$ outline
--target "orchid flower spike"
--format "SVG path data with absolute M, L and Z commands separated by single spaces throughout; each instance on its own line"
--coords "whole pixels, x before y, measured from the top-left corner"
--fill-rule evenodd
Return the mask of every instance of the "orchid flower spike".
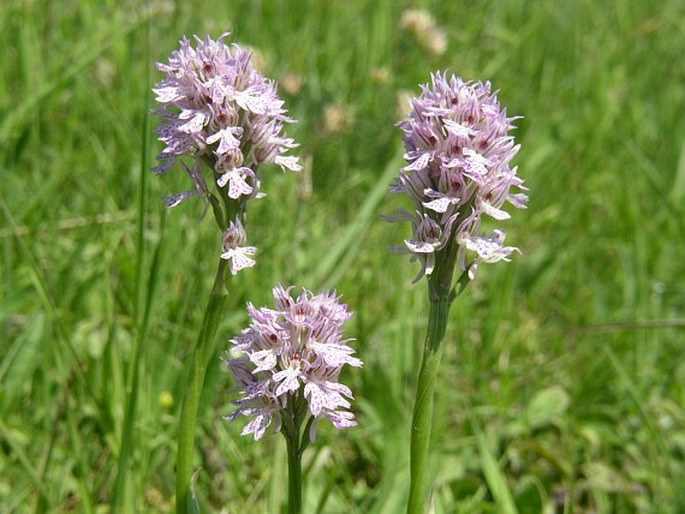
M 262 438 L 269 427 L 278 433 L 284 424 L 299 425 L 303 412 L 314 419 L 327 418 L 339 429 L 355 426 L 356 422 L 353 413 L 349 411 L 353 397 L 351 390 L 337 380 L 344 365 L 361 368 L 363 362 L 352 355 L 356 352 L 347 344 L 352 340 L 343 338 L 342 326 L 352 315 L 334 291 L 314 295 L 305 289 L 296 299 L 291 293 L 294 287 L 284 288 L 278 284 L 273 290 L 275 309 L 248 306 L 251 322 L 241 335 L 231 340 L 233 347 L 224 360 L 235 380 L 241 396 L 233 402 L 238 409 L 225 419 L 232 421 L 242 416 L 252 418 L 242 431 L 242 435 L 252 435 L 256 441 Z M 313 437 L 313 422 L 310 431 L 310 438 Z
M 412 109 L 407 118 L 397 124 L 404 135 L 406 164 L 390 191 L 407 195 L 413 203 L 413 212 L 401 211 L 398 216 L 390 217 L 390 221 L 411 221 L 414 235 L 396 250 L 409 254 L 422 265 L 415 282 L 425 275 L 430 276 L 439 266 L 451 268 L 443 277 L 450 282 L 438 287 L 451 288 L 452 267 L 458 266 L 472 280 L 480 262 L 506 261 L 517 248 L 504 245 L 505 233 L 499 229 L 484 235 L 480 228 L 483 214 L 499 223 L 511 217 L 503 207 L 507 202 L 517 208 L 526 207 L 527 197 L 523 192 L 511 192 L 512 187 L 525 191 L 524 183 L 510 163 L 520 148 L 510 134 L 518 117 L 508 117 L 505 109 L 501 107 L 489 82 L 465 82 L 461 78 L 438 72 L 432 75 L 432 84 L 421 85 L 422 93 L 411 101 Z
M 191 167 L 183 166 L 195 185 L 193 189 L 167 197 L 165 203 L 167 207 L 174 207 L 192 197 L 201 196 L 213 206 L 225 205 L 226 212 L 217 218 L 223 232 L 241 224 L 243 232 L 245 207 L 248 200 L 265 196 L 260 191 L 262 165 L 275 164 L 286 170 L 299 171 L 301 167 L 296 156 L 286 155 L 289 150 L 297 146 L 294 140 L 283 133 L 284 125 L 295 121 L 287 116 L 283 101 L 277 96 L 277 83 L 267 79 L 251 64 L 252 53 L 235 44 L 230 47 L 223 43 L 226 33 L 214 41 L 208 35 L 204 39 L 194 36 L 195 47 L 185 36 L 180 42 L 180 49 L 173 52 L 167 63 L 157 63 L 157 68 L 166 76 L 152 89 L 161 106 L 153 112 L 161 117 L 162 122 L 156 131 L 164 147 L 157 158 L 160 163 L 152 169 L 158 174 L 164 174 L 183 158 L 193 159 L 196 163 Z M 250 266 L 249 260 L 221 256 L 243 264 L 231 267 L 232 272 Z M 208 189 L 209 183 L 214 183 L 223 201 L 218 201 Z M 202 174 L 200 163 L 207 164 L 210 169 L 209 176 Z M 223 254 L 229 252 L 224 245 Z M 242 254 L 253 255 L 248 250 Z

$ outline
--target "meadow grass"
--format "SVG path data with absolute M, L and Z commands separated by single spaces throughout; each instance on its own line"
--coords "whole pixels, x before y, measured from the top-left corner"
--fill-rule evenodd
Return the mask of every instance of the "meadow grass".
M 0 512 L 170 512 L 173 506 L 175 441 L 189 354 L 212 281 L 219 242 L 211 219 L 200 220 L 202 204 L 189 202 L 165 214 L 160 196 L 188 188 L 178 172 L 156 179 L 148 170 L 159 147 L 152 140 L 150 85 L 160 79 L 152 63 L 166 59 L 182 35 L 233 32 L 229 40 L 253 46 L 264 58 L 267 75 L 280 80 L 290 72 L 303 78 L 299 93 L 282 93 L 297 124 L 289 128 L 309 169 L 297 176 L 267 169 L 263 189 L 270 196 L 250 206 L 250 235 L 260 249 L 258 266 L 231 279 L 226 315 L 219 328 L 219 349 L 245 325 L 245 301 L 267 305 L 272 285 L 293 283 L 315 290 L 334 286 L 355 313 L 349 332 L 366 367 L 344 377 L 355 393 L 359 427 L 340 433 L 322 423 L 316 444 L 304 454 L 305 513 L 403 513 L 408 484 L 408 447 L 413 391 L 428 307 L 424 284 L 410 284 L 417 268 L 386 249 L 408 237 L 408 228 L 382 222 L 380 215 L 408 205 L 384 192 L 402 164 L 397 93 L 429 81 L 429 72 L 445 68 L 468 79 L 491 80 L 511 114 L 525 116 L 515 134 L 523 148 L 515 160 L 530 189 L 530 206 L 507 223 L 508 241 L 523 250 L 510 264 L 487 266 L 452 309 L 438 391 L 432 448 L 436 513 L 518 512 L 523 513 L 684 513 L 685 507 L 685 368 L 683 353 L 685 313 L 685 6 L 678 0 L 541 1 L 403 2 L 389 0 L 184 2 L 7 0 L 0 5 L 0 252 Z M 205 512 L 280 512 L 287 495 L 286 452 L 280 437 L 255 442 L 239 436 L 240 424 L 225 424 L 232 384 L 217 357 L 209 370 L 199 421 L 197 494 Z M 406 8 L 428 8 L 449 37 L 443 55 L 431 55 L 398 24 Z M 323 116 L 331 104 L 351 110 L 351 123 L 332 133 Z M 134 388 L 138 398 L 131 424 L 124 423 L 127 400 Z

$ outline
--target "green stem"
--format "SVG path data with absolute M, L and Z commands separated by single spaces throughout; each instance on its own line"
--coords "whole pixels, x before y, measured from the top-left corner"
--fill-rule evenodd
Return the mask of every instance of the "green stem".
M 199 404 L 203 388 L 207 368 L 214 351 L 214 339 L 227 295 L 225 280 L 227 261 L 221 259 L 219 264 L 205 314 L 192 357 L 186 391 L 182 406 L 179 431 L 177 460 L 176 493 L 176 514 L 184 514 L 188 512 L 191 499 L 189 495 L 192 473 L 192 462 L 195 438 L 195 429 L 197 420 Z
M 428 489 L 428 457 L 432 423 L 435 385 L 442 355 L 443 344 L 451 301 L 448 294 L 443 293 L 435 297 L 431 297 L 428 327 L 421 366 L 418 378 L 417 389 L 412 422 L 410 461 L 410 471 L 411 475 L 409 501 L 407 510 L 407 514 L 423 514 L 427 511 L 426 500 Z
M 307 402 L 300 391 L 296 396 L 290 398 L 288 404 L 283 413 L 281 431 L 286 440 L 288 459 L 288 514 L 302 514 L 302 493 L 303 489 L 301 459 L 303 453 L 309 442 L 308 436 L 310 427 L 314 421 L 314 417 L 310 415 L 305 427 L 304 435 L 302 431 L 302 424 L 308 413 Z
M 451 303 L 462 293 L 469 283 L 468 271 L 473 263 L 469 264 L 454 285 L 453 281 L 459 247 L 453 232 L 448 235 L 446 244 L 436 255 L 435 267 L 432 274 L 427 278 L 430 306 L 428 326 L 423 355 L 417 383 L 417 388 L 412 423 L 410 457 L 410 491 L 407 509 L 407 514 L 423 514 L 427 511 L 426 500 L 428 492 L 428 461 L 432 424 L 435 386 L 442 356 L 443 344 Z M 460 222 L 459 217 L 451 226 L 458 227 Z
M 301 454 L 299 442 L 299 433 L 290 434 L 285 433 L 286 439 L 288 458 L 288 514 L 301 514 L 302 510 L 302 477 Z

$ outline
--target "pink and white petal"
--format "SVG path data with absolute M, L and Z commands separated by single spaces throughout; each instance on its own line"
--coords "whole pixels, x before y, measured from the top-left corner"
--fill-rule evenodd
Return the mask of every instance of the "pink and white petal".
M 313 382 L 310 382 L 305 385 L 304 392 L 305 396 L 308 400 L 310 412 L 316 417 L 320 416 L 321 410 L 325 407 L 326 401 L 325 394 L 317 384 Z
M 285 168 L 289 169 L 293 171 L 300 171 L 302 168 L 298 161 L 298 156 L 284 156 L 278 155 L 275 159 L 275 164 L 281 166 L 281 168 Z
M 272 414 L 260 414 L 246 425 L 241 432 L 241 435 L 246 435 L 253 434 L 254 440 L 256 441 L 262 438 L 266 430 L 272 422 Z
M 264 350 L 253 352 L 248 355 L 249 359 L 256 367 L 253 371 L 254 374 L 260 371 L 265 371 L 273 369 L 277 363 L 277 359 L 276 355 L 273 350 L 269 349 L 270 350 Z
M 452 205 L 458 203 L 458 199 L 454 198 L 447 197 L 443 197 L 427 202 L 423 202 L 423 206 L 428 209 L 432 210 L 438 213 L 445 213 L 451 204 Z
M 409 250 L 415 253 L 433 253 L 435 250 L 435 245 L 424 241 L 420 241 L 415 239 L 408 239 L 410 240 L 405 240 L 405 244 Z
M 273 377 L 274 381 L 280 383 L 275 392 L 276 396 L 280 396 L 285 393 L 297 391 L 300 386 L 299 377 L 302 375 L 299 369 L 288 368 L 277 373 Z
M 229 127 L 220 130 L 206 138 L 206 144 L 212 144 L 220 140 L 216 153 L 220 155 L 227 153 L 229 150 L 238 148 L 240 144 L 240 140 L 235 137 L 234 134 L 239 127 Z
M 256 261 L 246 256 L 242 249 L 237 248 L 234 251 L 230 266 L 230 270 L 233 275 L 237 274 L 237 272 L 247 268 L 253 267 L 256 263 Z
M 454 135 L 465 139 L 475 134 L 474 130 L 462 124 L 455 121 L 448 119 L 444 119 L 444 125 L 448 132 Z
M 231 178 L 233 171 L 229 171 L 220 175 L 216 182 L 219 187 L 222 188 L 226 185 Z
M 236 93 L 235 98 L 236 103 L 242 108 L 256 114 L 265 114 L 268 107 L 267 103 L 259 92 L 249 89 Z
M 418 158 L 402 169 L 405 171 L 419 171 L 427 167 L 432 155 L 429 151 L 425 153 L 421 154 Z
M 228 196 L 233 199 L 237 199 L 242 195 L 248 195 L 252 193 L 253 189 L 237 172 L 233 171 L 229 173 L 232 174 L 230 179 L 229 184 Z
M 174 102 L 182 98 L 182 97 L 177 86 L 166 86 L 168 87 L 156 88 L 152 90 L 156 95 L 155 101 L 162 103 L 167 103 Z
M 511 193 L 507 196 L 507 200 L 513 205 L 518 208 L 527 208 L 528 197 L 525 193 Z
M 179 131 L 190 134 L 196 134 L 202 131 L 202 129 L 206 120 L 206 116 L 201 112 L 197 112 L 189 121 L 179 127 Z
M 349 364 L 355 367 L 359 367 L 362 365 L 362 361 L 350 355 L 355 351 L 348 346 L 329 343 L 326 344 L 315 342 L 307 345 L 315 354 L 323 359 L 328 366 L 335 367 L 339 367 L 345 364 Z
M 511 215 L 505 211 L 501 210 L 486 202 L 482 200 L 479 201 L 479 206 L 483 213 L 488 215 L 497 220 L 501 221 L 509 219 Z
M 353 395 L 351 390 L 345 385 L 338 382 L 333 382 L 329 381 L 325 383 L 327 390 L 347 396 L 349 398 L 353 399 Z
M 337 429 L 343 429 L 353 427 L 357 425 L 354 415 L 350 412 L 346 411 L 324 411 L 324 416 L 330 420 Z
M 435 254 L 433 253 L 429 253 L 431 254 L 426 254 L 425 267 L 425 274 L 427 275 L 431 275 L 434 269 L 435 265 Z

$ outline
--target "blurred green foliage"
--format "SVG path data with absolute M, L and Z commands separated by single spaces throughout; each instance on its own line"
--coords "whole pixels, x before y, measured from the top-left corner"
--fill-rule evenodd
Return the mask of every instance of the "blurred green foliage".
M 153 62 L 166 60 L 182 35 L 231 32 L 230 40 L 253 47 L 268 76 L 278 79 L 290 112 L 300 123 L 289 128 L 308 167 L 300 176 L 267 169 L 264 185 L 268 197 L 250 206 L 250 234 L 260 251 L 258 267 L 231 280 L 228 313 L 218 332 L 225 341 L 245 324 L 244 302 L 264 305 L 277 281 L 309 288 L 336 287 L 356 313 L 350 332 L 366 367 L 344 378 L 354 389 L 360 427 L 341 433 L 322 423 L 316 445 L 305 454 L 307 513 L 402 513 L 406 494 L 411 398 L 427 312 L 424 284 L 410 285 L 416 267 L 386 249 L 409 235 L 407 230 L 379 218 L 406 204 L 384 192 L 402 161 L 400 135 L 394 124 L 401 116 L 401 92 L 417 93 L 432 71 L 447 69 L 468 79 L 491 80 L 511 115 L 522 115 L 516 135 L 523 148 L 515 160 L 530 189 L 531 205 L 507 223 L 508 241 L 523 250 L 510 264 L 487 266 L 453 309 L 439 393 L 434 438 L 435 512 L 674 513 L 685 511 L 685 366 L 681 359 L 685 321 L 685 203 L 685 7 L 682 2 L 477 0 L 469 2 L 365 0 L 334 1 L 126 2 L 83 0 L 5 0 L 0 6 L 0 279 L 0 512 L 110 512 L 119 455 L 131 451 L 125 496 L 115 499 L 122 512 L 169 512 L 173 505 L 175 436 L 186 362 L 210 287 L 220 240 L 212 221 L 199 219 L 203 206 L 189 202 L 165 215 L 159 197 L 186 188 L 181 172 L 158 178 L 144 175 L 159 146 L 145 147 L 145 121 L 154 105 L 149 86 L 161 78 Z M 285 499 L 285 452 L 279 437 L 253 443 L 220 418 L 230 411 L 230 381 L 217 359 L 210 371 L 202 414 L 196 491 L 207 512 L 279 512 Z M 135 349 L 143 345 L 138 409 L 130 448 L 122 448 L 122 423 Z M 446 39 L 445 52 L 402 23 L 408 9 L 426 9 Z

